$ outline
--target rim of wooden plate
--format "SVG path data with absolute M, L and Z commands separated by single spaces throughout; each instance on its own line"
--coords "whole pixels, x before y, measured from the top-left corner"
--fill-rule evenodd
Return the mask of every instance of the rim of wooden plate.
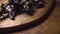
M 5 28 L 0 28 L 0 33 L 10 33 L 22 31 L 32 28 L 40 24 L 46 20 L 52 12 L 55 6 L 56 2 L 56 1 L 53 0 L 53 2 L 45 14 L 40 18 L 34 21 L 21 25 L 13 27 Z

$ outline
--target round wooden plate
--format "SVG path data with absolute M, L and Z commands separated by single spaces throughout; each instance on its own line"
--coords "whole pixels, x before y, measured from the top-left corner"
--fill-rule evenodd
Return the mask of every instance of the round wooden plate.
M 44 8 L 38 8 L 34 10 L 35 12 L 33 16 L 31 16 L 24 14 L 19 15 L 15 18 L 17 19 L 13 21 L 14 20 L 10 20 L 10 18 L 8 18 L 2 21 L 0 21 L 0 32 L 10 33 L 14 32 L 21 31 L 31 28 L 37 25 L 42 23 L 47 17 L 48 19 L 48 17 L 51 13 L 54 7 L 55 3 L 55 1 L 53 0 L 46 0 L 44 1 L 48 3 L 46 3 Z M 2 1 L 2 3 L 6 3 L 8 1 L 4 0 L 6 1 Z M 0 2 L 1 4 L 1 0 Z

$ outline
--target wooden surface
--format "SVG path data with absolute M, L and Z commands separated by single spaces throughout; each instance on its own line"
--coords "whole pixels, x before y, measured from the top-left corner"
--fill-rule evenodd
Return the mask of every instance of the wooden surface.
M 25 31 L 13 33 L 11 34 L 60 34 L 60 5 L 57 3 L 55 7 L 55 8 L 52 13 L 47 20 L 45 20 L 42 24 L 35 27 L 27 30 Z

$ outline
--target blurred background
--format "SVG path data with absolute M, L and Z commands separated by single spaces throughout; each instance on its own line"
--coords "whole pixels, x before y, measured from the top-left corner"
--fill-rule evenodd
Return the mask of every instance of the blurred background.
M 56 1 L 60 3 L 60 0 L 56 0 Z

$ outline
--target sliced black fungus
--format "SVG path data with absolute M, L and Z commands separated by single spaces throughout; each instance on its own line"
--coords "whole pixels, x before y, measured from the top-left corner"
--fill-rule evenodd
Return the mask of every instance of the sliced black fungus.
M 34 12 L 34 10 L 29 10 L 25 12 L 27 13 L 25 14 L 32 16 L 33 16 Z
M 44 4 L 44 0 L 39 0 L 35 2 L 34 0 L 25 0 L 28 1 L 30 4 L 28 4 L 28 7 L 31 8 L 26 11 L 26 10 L 21 10 L 24 9 L 23 4 L 19 4 L 19 2 L 22 2 L 17 0 L 18 3 L 15 3 L 14 0 L 9 0 L 9 3 L 6 5 L 5 7 L 3 7 L 5 4 L 3 4 L 1 5 L 2 11 L 5 14 L 10 12 L 6 10 L 6 6 L 8 6 L 9 5 L 10 6 L 10 5 L 13 5 L 15 9 L 14 9 L 16 11 L 15 14 L 13 15 L 14 12 L 11 11 L 12 12 L 12 15 L 10 14 L 12 16 L 12 20 L 15 20 L 15 16 L 22 14 L 22 13 L 26 13 L 27 15 L 32 16 L 34 15 L 35 11 L 32 8 L 34 8 L 34 6 L 38 5 L 37 3 L 42 2 L 41 4 L 39 4 L 38 8 L 43 8 L 45 4 Z M 0 15 L 2 14 L 2 13 Z M 13 9 L 12 9 L 13 10 Z

